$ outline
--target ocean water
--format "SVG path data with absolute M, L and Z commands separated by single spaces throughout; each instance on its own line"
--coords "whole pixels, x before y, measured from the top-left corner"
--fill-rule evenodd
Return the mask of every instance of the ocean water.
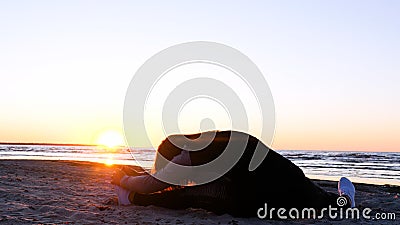
M 375 184 L 388 184 L 400 186 L 400 153 L 376 152 L 318 151 L 302 151 L 290 150 L 284 151 L 276 151 L 289 159 L 302 169 L 307 176 L 311 178 L 337 181 L 341 176 L 345 176 L 356 182 Z M 130 152 L 128 148 L 121 148 L 109 149 L 104 147 L 94 146 L 71 146 L 49 145 L 0 145 L 0 159 L 23 159 L 46 160 L 73 160 L 97 162 L 109 164 L 139 165 L 146 168 L 151 168 L 155 155 L 155 150 L 142 148 L 132 149 Z

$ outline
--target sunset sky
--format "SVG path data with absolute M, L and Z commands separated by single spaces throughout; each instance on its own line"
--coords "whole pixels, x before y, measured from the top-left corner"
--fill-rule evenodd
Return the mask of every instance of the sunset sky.
M 380 151 L 400 152 L 400 1 L 257 1 L 201 1 L 197 2 L 177 1 L 27 1 L 0 1 L 0 142 L 40 142 L 93 144 L 104 131 L 114 130 L 123 132 L 122 116 L 125 93 L 135 72 L 149 57 L 166 48 L 183 42 L 203 40 L 216 42 L 228 45 L 247 55 L 262 71 L 274 97 L 276 112 L 276 128 L 274 141 L 271 147 L 275 149 Z M 198 128 L 197 124 L 187 124 L 187 130 Z

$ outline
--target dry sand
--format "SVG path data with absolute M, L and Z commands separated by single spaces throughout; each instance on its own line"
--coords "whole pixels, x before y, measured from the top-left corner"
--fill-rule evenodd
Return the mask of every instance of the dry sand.
M 0 160 L 0 224 L 352 224 L 400 224 L 400 198 L 399 194 L 400 188 L 396 186 L 380 185 L 355 184 L 357 193 L 356 198 L 357 207 L 361 209 L 368 207 L 372 209 L 371 215 L 380 212 L 396 213 L 396 220 L 369 220 L 365 219 L 355 220 L 335 220 L 325 219 L 321 220 L 307 219 L 291 221 L 279 221 L 261 220 L 257 218 L 236 218 L 229 215 L 218 215 L 199 209 L 172 210 L 151 206 L 147 207 L 135 206 L 118 206 L 116 197 L 110 184 L 110 178 L 116 166 L 109 166 L 95 163 L 71 161 L 41 161 L 19 160 Z M 327 190 L 335 192 L 337 183 L 330 181 L 315 181 Z

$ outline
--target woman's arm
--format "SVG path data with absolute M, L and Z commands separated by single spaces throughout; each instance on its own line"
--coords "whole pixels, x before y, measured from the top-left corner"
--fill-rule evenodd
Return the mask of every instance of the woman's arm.
M 171 184 L 167 183 L 155 178 L 155 176 L 163 179 L 164 180 L 169 178 L 173 178 L 175 180 L 183 180 L 187 179 L 187 174 L 183 174 L 182 171 L 177 171 L 177 167 L 172 164 L 173 163 L 180 165 L 188 166 L 192 165 L 191 164 L 190 156 L 188 151 L 182 151 L 179 155 L 175 156 L 166 166 L 158 171 L 153 175 L 148 174 L 139 176 L 127 176 L 125 173 L 120 180 L 120 184 L 119 185 L 126 189 L 134 192 L 143 193 L 151 193 L 159 191 L 171 186 Z

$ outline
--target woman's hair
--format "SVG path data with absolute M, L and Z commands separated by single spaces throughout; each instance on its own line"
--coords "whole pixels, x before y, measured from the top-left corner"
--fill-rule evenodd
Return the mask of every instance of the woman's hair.
M 175 156 L 180 154 L 182 150 L 173 144 L 169 139 L 171 137 L 167 137 L 167 138 L 163 140 L 161 144 L 159 146 L 157 151 L 154 165 L 152 171 L 153 173 L 165 167 L 169 161 L 171 161 Z

